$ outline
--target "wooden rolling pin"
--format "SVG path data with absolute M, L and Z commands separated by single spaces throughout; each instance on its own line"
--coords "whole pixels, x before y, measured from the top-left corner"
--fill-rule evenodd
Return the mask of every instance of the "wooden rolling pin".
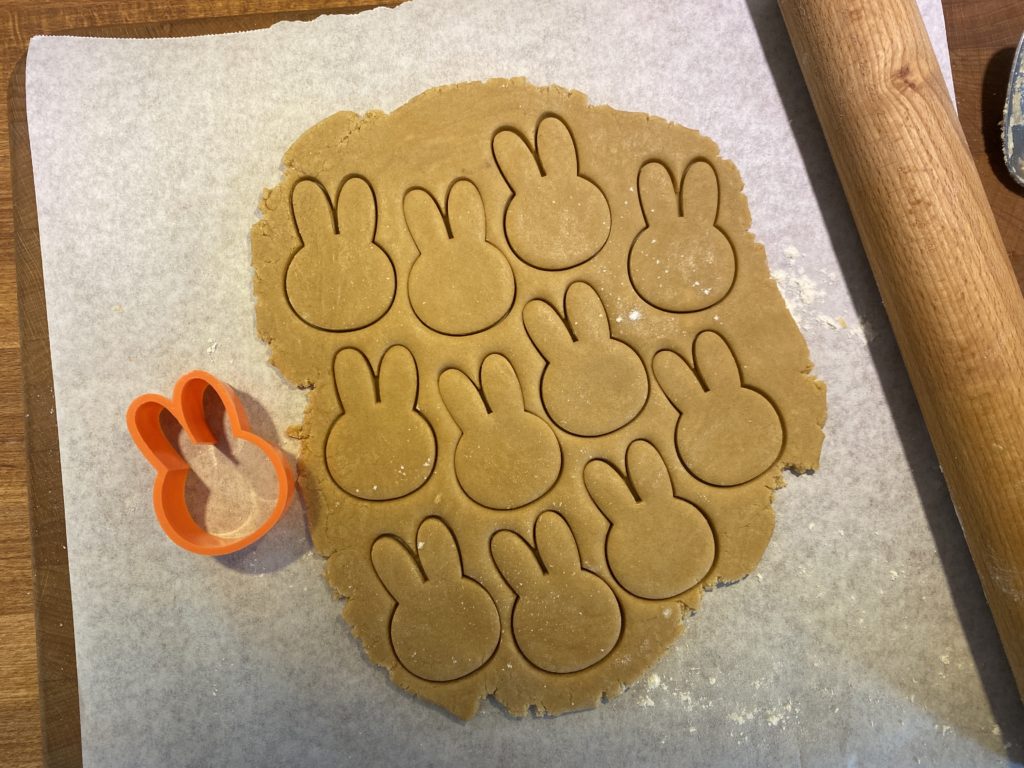
M 885 305 L 1018 686 L 1024 697 L 1024 331 L 1024 302 L 914 0 L 778 0 Z

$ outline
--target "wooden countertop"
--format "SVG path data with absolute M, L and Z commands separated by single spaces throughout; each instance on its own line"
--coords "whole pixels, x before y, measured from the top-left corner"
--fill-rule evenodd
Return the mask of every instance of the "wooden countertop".
M 322 10 L 345 11 L 376 4 L 369 0 L 258 0 L 160 0 L 148 3 L 120 3 L 115 0 L 59 0 L 43 3 L 26 0 L 0 0 L 0 72 L 8 94 L 0 103 L 0 119 L 9 128 L 0 134 L 0 535 L 0 723 L 0 766 L 79 765 L 81 760 L 77 721 L 77 690 L 66 684 L 69 661 L 73 680 L 73 640 L 62 520 L 29 518 L 26 424 L 33 424 L 33 462 L 47 461 L 39 456 L 38 445 L 50 438 L 26 416 L 45 406 L 52 393 L 32 391 L 33 402 L 23 398 L 23 364 L 34 351 L 29 341 L 45 335 L 45 316 L 19 320 L 17 277 L 15 267 L 16 242 L 11 170 L 21 181 L 17 193 L 24 194 L 28 161 L 12 169 L 12 146 L 24 146 L 26 141 L 7 105 L 23 106 L 23 64 L 28 42 L 33 35 L 102 28 L 109 34 L 126 33 L 129 26 L 142 24 L 149 35 L 215 33 L 270 25 L 279 18 L 308 18 Z M 961 122 L 1018 276 L 1024 280 L 1024 191 L 1014 186 L 1001 162 L 999 122 L 1014 47 L 1024 28 L 1024 4 L 1018 0 L 943 0 Z M 39 276 L 22 273 L 21 291 L 38 290 Z M 37 582 L 33 582 L 32 526 L 36 529 Z M 31 360 L 34 372 L 49 371 L 48 360 Z M 34 596 L 40 590 L 52 598 L 37 606 Z M 44 650 L 41 662 L 37 657 L 37 632 Z M 49 701 L 45 730 L 39 725 Z

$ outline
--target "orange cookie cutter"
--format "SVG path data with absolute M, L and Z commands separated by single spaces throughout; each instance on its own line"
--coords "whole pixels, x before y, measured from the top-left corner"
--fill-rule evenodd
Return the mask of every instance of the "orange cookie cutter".
M 132 402 L 127 413 L 128 430 L 140 451 L 157 472 L 153 492 L 153 502 L 157 520 L 168 537 L 184 549 L 202 555 L 223 555 L 241 550 L 262 537 L 276 524 L 291 501 L 295 484 L 294 471 L 280 449 L 251 431 L 247 414 L 239 397 L 233 389 L 208 372 L 195 370 L 182 376 L 176 383 L 171 399 L 152 393 L 141 395 Z M 204 411 L 204 394 L 211 388 L 223 403 L 233 435 L 258 447 L 270 461 L 277 476 L 278 494 L 274 510 L 257 529 L 243 536 L 232 538 L 221 537 L 204 530 L 191 515 L 185 497 L 186 481 L 191 468 L 169 439 L 160 423 L 161 414 L 167 411 L 178 421 L 189 438 L 196 444 L 214 444 L 216 439 L 207 422 Z

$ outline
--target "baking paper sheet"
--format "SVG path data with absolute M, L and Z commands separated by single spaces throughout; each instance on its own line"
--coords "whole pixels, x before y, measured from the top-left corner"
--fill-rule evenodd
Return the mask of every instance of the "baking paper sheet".
M 772 1 L 415 0 L 405 6 L 227 36 L 168 40 L 34 39 L 27 63 L 28 106 L 59 426 L 78 660 L 84 758 L 87 766 L 468 765 L 1002 765 L 1020 757 L 1024 720 L 1007 667 L 778 11 Z M 657 114 L 712 136 L 745 177 L 754 226 L 829 389 L 829 422 L 820 472 L 791 480 L 776 496 L 777 532 L 755 576 L 711 593 L 679 642 L 641 683 L 592 712 L 515 721 L 489 702 L 466 724 L 400 691 L 362 654 L 321 577 L 297 504 L 265 541 L 221 560 L 191 555 L 173 546 L 155 525 L 150 502 L 152 472 L 135 450 L 123 425 L 126 407 L 142 391 L 169 392 L 178 374 L 196 367 L 208 368 L 243 392 L 259 430 L 295 450 L 284 429 L 300 421 L 305 400 L 265 362 L 267 350 L 255 336 L 248 238 L 261 192 L 277 182 L 282 152 L 309 126 L 337 110 L 392 109 L 430 86 L 502 75 L 582 89 L 596 103 Z M 920 0 L 941 60 L 948 65 L 939 0 Z

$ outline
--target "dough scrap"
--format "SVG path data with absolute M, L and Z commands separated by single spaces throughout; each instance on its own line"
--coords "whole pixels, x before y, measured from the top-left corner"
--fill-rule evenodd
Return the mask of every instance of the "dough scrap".
M 306 131 L 285 154 L 282 182 L 266 192 L 252 238 L 258 332 L 269 345 L 271 362 L 296 386 L 310 387 L 298 467 L 315 547 L 327 559 L 326 578 L 345 601 L 343 615 L 373 661 L 386 667 L 396 684 L 467 719 L 490 694 L 514 714 L 557 713 L 595 706 L 637 680 L 681 634 L 683 613 L 698 608 L 703 590 L 745 577 L 760 559 L 773 529 L 772 495 L 786 466 L 802 471 L 816 468 L 823 438 L 825 386 L 812 376 L 808 349 L 768 271 L 763 247 L 753 237 L 739 173 L 708 137 L 658 118 L 591 105 L 581 93 L 511 79 L 431 89 L 389 114 L 335 114 Z

